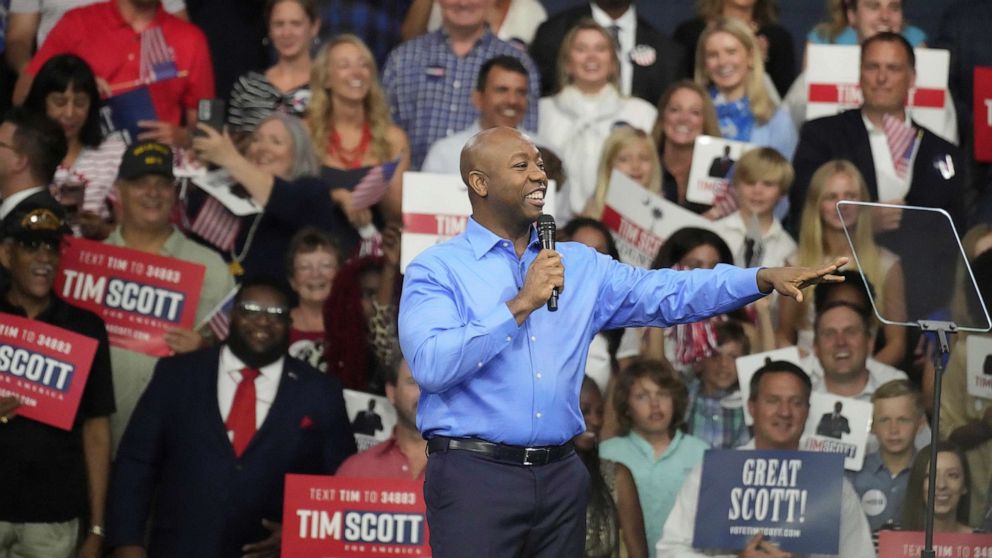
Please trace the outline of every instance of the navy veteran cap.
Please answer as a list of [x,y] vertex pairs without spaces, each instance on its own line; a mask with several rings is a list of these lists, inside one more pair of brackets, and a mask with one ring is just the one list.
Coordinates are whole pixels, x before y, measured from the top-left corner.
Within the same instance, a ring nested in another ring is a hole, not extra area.
[[3,221],[2,234],[3,238],[10,238],[20,242],[46,242],[54,244],[59,243],[64,235],[72,234],[72,230],[65,221],[64,214],[60,207],[55,207],[45,204],[22,203],[13,210]]
[[163,144],[156,142],[147,141],[133,144],[124,152],[118,172],[118,180],[133,180],[148,175],[155,174],[174,179],[173,168],[173,154],[171,148]]

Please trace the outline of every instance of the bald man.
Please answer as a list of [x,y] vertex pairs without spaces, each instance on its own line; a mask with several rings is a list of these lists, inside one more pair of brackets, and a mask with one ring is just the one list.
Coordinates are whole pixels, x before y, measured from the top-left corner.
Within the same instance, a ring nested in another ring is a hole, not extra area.
[[[416,424],[428,442],[429,455],[424,488],[434,558],[464,556],[469,548],[478,556],[582,556],[585,538],[585,513],[589,480],[586,468],[573,451],[571,439],[585,430],[578,400],[589,343],[599,331],[631,326],[664,326],[695,321],[742,306],[775,290],[800,300],[803,287],[824,280],[839,280],[831,274],[844,260],[819,270],[792,268],[741,269],[723,264],[715,269],[686,272],[638,269],[615,261],[579,243],[558,243],[557,251],[542,249],[533,224],[542,213],[548,183],[540,153],[529,139],[513,128],[498,127],[485,130],[471,138],[461,152],[461,175],[468,188],[473,213],[463,234],[423,252],[407,267],[400,310],[399,331],[402,350],[421,389]],[[552,313],[545,306],[554,288],[560,291],[559,311]]]

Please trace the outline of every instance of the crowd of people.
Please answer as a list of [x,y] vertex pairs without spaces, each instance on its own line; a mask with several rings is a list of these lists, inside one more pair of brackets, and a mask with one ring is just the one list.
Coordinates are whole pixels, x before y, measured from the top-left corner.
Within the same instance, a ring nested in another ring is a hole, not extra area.
[[[668,234],[649,267],[655,270],[821,267],[847,257],[843,283],[824,282],[797,299],[773,294],[712,317],[665,327],[618,327],[655,320],[601,316],[588,346],[568,353],[586,364],[581,390],[557,395],[577,407],[544,422],[584,422],[585,430],[569,443],[589,472],[585,557],[679,557],[705,555],[693,541],[704,454],[710,448],[799,450],[813,393],[869,402],[873,409],[864,465],[843,480],[839,556],[874,556],[880,530],[922,530],[929,467],[937,468],[936,531],[964,533],[992,531],[992,400],[969,391],[970,353],[988,333],[958,334],[946,362],[938,432],[930,429],[939,344],[905,323],[937,319],[981,327],[992,303],[992,169],[974,158],[972,70],[992,61],[974,22],[992,23],[992,5],[982,0],[950,2],[935,37],[905,19],[902,0],[828,0],[823,23],[810,30],[781,26],[777,0],[698,0],[698,13],[667,36],[638,15],[633,0],[589,0],[552,14],[537,0],[265,0],[218,2],[219,15],[189,10],[182,0],[0,0],[1,106],[7,107],[0,131],[0,310],[80,333],[99,342],[76,418],[69,432],[17,415],[25,401],[0,388],[0,556],[277,556],[286,473],[425,479],[427,432],[474,405],[496,405],[529,416],[553,393],[535,389],[535,400],[464,386],[464,369],[513,335],[499,316],[474,316],[472,336],[447,339],[429,374],[415,367],[399,340],[433,335],[459,318],[426,303],[400,326],[400,309],[438,288],[427,264],[401,271],[404,172],[460,175],[473,197],[498,196],[462,148],[480,133],[517,129],[540,149],[540,172],[523,159],[512,167],[521,185],[553,179],[559,236],[602,259],[565,259],[596,273],[620,261],[616,238],[603,220],[615,173],[699,217],[701,224]],[[194,327],[166,331],[167,358],[110,343],[103,320],[61,298],[54,288],[65,235],[203,266]],[[798,33],[811,44],[859,45],[860,107],[807,121],[807,69],[791,38]],[[473,284],[495,280],[499,239],[471,217],[463,241],[443,253],[468,277],[449,296],[459,309],[478,302]],[[941,129],[929,129],[913,118],[918,48],[948,48],[951,66]],[[384,395],[396,410],[397,423],[387,441],[358,453],[342,390]],[[736,160],[714,165],[728,184],[706,205],[688,196],[696,140],[709,136],[751,144]],[[741,387],[736,358],[794,346],[799,361],[769,360]],[[899,206],[941,210],[954,228],[919,230],[925,220]],[[778,547],[757,535],[734,556],[780,556]],[[543,207],[546,191],[538,187],[501,203]],[[255,209],[244,212],[203,184],[219,175],[229,196]],[[493,424],[491,416],[474,424],[492,441],[512,425]],[[527,365],[517,370],[521,382],[542,381]],[[227,312],[228,332],[215,326],[217,312]],[[206,105],[225,108],[221,120],[204,113]],[[583,287],[573,284],[560,297],[583,296]]]

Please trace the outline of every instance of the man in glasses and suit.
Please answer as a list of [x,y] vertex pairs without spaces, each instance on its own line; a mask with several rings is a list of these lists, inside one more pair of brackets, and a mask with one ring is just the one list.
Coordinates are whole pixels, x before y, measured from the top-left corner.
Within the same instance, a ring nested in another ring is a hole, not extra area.
[[[340,382],[287,355],[289,324],[289,297],[275,281],[257,279],[244,283],[234,299],[229,337],[224,345],[160,360],[119,446],[109,497],[107,547],[115,547],[116,557],[171,556],[200,556],[239,558],[244,554],[278,556],[285,474],[331,474],[356,448],[346,413]],[[145,524],[149,516],[152,520],[147,542]]]

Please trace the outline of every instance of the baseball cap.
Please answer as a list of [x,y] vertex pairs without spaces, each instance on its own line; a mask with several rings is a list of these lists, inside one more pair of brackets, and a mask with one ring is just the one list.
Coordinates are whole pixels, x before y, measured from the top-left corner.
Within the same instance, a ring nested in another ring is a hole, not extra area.
[[171,148],[161,143],[150,141],[146,141],[133,144],[124,152],[118,172],[118,180],[133,180],[147,175],[154,174],[164,176],[170,179],[174,179],[173,168],[173,154]]
[[64,236],[73,232],[66,222],[64,212],[60,207],[55,207],[45,204],[35,204],[21,204],[3,220],[2,233],[3,238],[10,238],[23,243],[43,242],[51,244],[59,244]]

